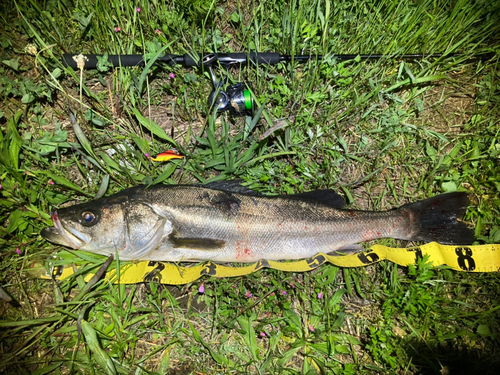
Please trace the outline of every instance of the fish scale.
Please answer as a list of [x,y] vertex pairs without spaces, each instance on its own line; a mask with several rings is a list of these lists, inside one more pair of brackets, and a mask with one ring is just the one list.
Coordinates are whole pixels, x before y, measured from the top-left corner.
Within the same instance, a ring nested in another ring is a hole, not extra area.
[[43,230],[42,235],[53,242],[78,249],[106,255],[118,252],[120,259],[127,260],[185,261],[253,262],[260,259],[275,260],[308,258],[320,252],[328,253],[336,251],[347,252],[358,251],[360,242],[387,237],[408,240],[435,241],[447,244],[468,244],[474,240],[473,232],[459,219],[464,215],[469,201],[466,193],[444,194],[388,211],[375,212],[343,209],[343,199],[329,189],[293,195],[271,196],[259,195],[235,183],[225,182],[221,185],[211,184],[203,186],[175,185],[140,186],[128,189],[109,197],[58,210],[53,214],[54,226]]

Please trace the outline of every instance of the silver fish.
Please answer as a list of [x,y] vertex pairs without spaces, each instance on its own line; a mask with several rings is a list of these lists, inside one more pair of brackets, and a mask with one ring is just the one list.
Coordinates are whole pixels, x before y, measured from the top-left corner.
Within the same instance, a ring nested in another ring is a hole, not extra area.
[[344,199],[330,190],[320,190],[302,194],[275,196],[261,196],[232,181],[198,186],[176,185],[137,186],[108,197],[58,210],[51,214],[54,227],[45,228],[41,234],[49,241],[76,249],[107,255],[118,253],[121,260],[189,261],[252,262],[262,259],[277,260],[308,258],[318,253],[352,252],[362,249],[357,243],[382,238],[393,238],[406,240],[435,241],[445,244],[471,244],[474,240],[473,232],[460,219],[466,211],[469,201],[466,193],[457,192],[440,195],[392,210],[379,212],[344,209]]

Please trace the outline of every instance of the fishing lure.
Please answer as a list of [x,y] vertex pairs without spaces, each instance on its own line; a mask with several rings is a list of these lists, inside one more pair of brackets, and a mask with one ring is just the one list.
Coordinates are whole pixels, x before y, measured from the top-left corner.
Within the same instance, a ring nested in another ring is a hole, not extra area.
[[159,154],[155,157],[148,157],[153,161],[160,162],[164,161],[168,161],[172,159],[181,159],[184,157],[183,156],[178,154],[174,151],[173,150],[169,150]]

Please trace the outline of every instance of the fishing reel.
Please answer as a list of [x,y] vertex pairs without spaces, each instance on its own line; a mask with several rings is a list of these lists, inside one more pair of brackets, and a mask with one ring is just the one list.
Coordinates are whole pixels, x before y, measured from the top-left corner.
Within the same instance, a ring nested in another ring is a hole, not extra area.
[[[218,81],[214,73],[213,68],[214,63],[218,60],[218,55],[213,53],[204,56],[201,63],[208,68],[213,84],[213,90],[209,96],[208,101],[211,108],[216,108],[218,113],[229,111],[232,116],[236,117],[249,116],[253,116],[255,105],[254,99],[249,88],[249,84],[240,82],[230,86],[226,86],[227,80],[226,76],[222,80]],[[226,69],[229,67],[229,64],[224,64]]]

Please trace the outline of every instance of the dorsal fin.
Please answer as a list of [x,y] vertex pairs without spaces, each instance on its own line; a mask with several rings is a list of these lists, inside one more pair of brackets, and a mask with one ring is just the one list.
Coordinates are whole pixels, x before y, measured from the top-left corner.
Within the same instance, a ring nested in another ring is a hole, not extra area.
[[[292,199],[305,199],[317,201],[338,209],[345,207],[345,201],[343,197],[330,189],[325,189],[321,190],[317,190],[295,194],[272,196],[270,197],[276,197]],[[211,182],[200,186],[210,189],[253,196],[263,196],[263,195],[245,186],[241,185],[242,180],[231,180],[227,181]]]
[[227,192],[255,196],[259,196],[262,195],[245,186],[241,185],[242,180],[231,180],[227,181],[223,181],[211,182],[200,186],[211,189],[215,190],[219,190]]
[[343,197],[330,189],[326,189],[322,190],[317,190],[306,192],[288,195],[283,195],[279,197],[286,198],[290,198],[305,199],[317,201],[332,207],[339,209],[345,207],[345,201]]

